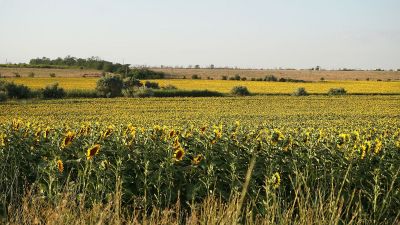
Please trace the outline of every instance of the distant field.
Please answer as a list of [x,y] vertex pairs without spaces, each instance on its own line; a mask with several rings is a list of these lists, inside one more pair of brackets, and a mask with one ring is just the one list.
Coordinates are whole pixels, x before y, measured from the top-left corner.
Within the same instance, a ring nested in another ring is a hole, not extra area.
[[400,72],[396,71],[330,71],[294,70],[250,70],[228,69],[153,69],[156,71],[162,71],[168,74],[172,75],[171,78],[182,78],[185,76],[190,79],[192,75],[196,74],[204,79],[208,77],[215,79],[220,79],[224,76],[232,77],[238,74],[243,77],[250,78],[263,78],[268,75],[273,75],[279,78],[288,78],[304,80],[311,81],[317,81],[323,78],[326,80],[353,80],[357,79],[361,80],[365,80],[368,78],[372,80],[378,80],[376,79],[387,80],[389,79],[394,80],[400,80]]
[[37,68],[10,68],[0,67],[0,75],[3,77],[15,77],[15,73],[17,73],[22,77],[28,77],[29,74],[33,72],[35,77],[50,77],[50,73],[54,73],[56,77],[70,77],[95,76],[99,76],[101,75],[101,71],[97,70],[87,69],[59,69]]
[[[184,76],[189,79],[195,74],[205,79],[208,77],[218,80],[222,79],[222,76],[232,77],[237,74],[248,79],[255,78],[263,78],[268,75],[273,75],[279,78],[289,78],[310,81],[319,81],[322,77],[326,80],[365,80],[368,78],[371,80],[400,80],[400,72],[396,71],[322,71],[300,70],[253,70],[231,69],[152,69],[152,70],[165,72],[167,74],[167,78],[183,78]],[[49,73],[55,73],[57,77],[81,77],[85,76],[90,77],[97,77],[101,75],[101,71],[88,69],[57,69],[35,68],[0,68],[0,75],[4,77],[15,77],[15,72],[19,73],[22,77],[27,77],[32,71],[35,75],[35,77],[49,77]]]
[[[305,87],[308,92],[313,93],[326,93],[331,88],[343,87],[350,93],[374,93],[391,94],[400,93],[400,82],[398,81],[385,82],[369,81],[330,81],[306,83],[273,82],[255,81],[205,80],[180,79],[166,79],[162,80],[151,80],[159,83],[160,86],[173,85],[179,89],[190,90],[209,90],[227,93],[235,86],[241,85],[245,86],[253,93],[264,94],[268,93],[275,94],[286,94],[294,92],[295,89],[299,87]],[[66,89],[95,89],[97,78],[43,78],[28,78],[7,78],[6,80],[26,85],[34,89],[42,88],[51,83],[57,82]]]

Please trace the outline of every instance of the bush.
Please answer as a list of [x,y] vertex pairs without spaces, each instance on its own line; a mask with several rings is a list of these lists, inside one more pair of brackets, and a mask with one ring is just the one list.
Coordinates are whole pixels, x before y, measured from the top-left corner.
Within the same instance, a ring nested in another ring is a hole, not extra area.
[[60,88],[58,83],[54,83],[45,87],[42,91],[42,97],[46,99],[59,99],[65,97],[66,94],[63,88]]
[[235,77],[229,77],[229,80],[235,80]]
[[133,88],[124,89],[123,92],[122,92],[125,97],[135,97],[139,98],[150,97],[154,96],[154,92],[152,89],[144,87],[131,87]]
[[326,78],[322,77],[321,76],[320,81],[325,81],[325,79]]
[[8,97],[6,92],[1,90],[0,91],[0,102],[2,102],[6,101]]
[[165,73],[163,72],[158,72],[144,68],[135,68],[131,70],[128,75],[129,77],[133,77],[137,79],[161,79],[165,78]]
[[108,98],[121,96],[121,92],[123,87],[123,83],[122,79],[118,76],[106,76],[99,79],[96,84],[96,89],[98,93],[99,96],[106,97]]
[[277,81],[282,82],[286,82],[288,80],[284,78],[281,78]]
[[229,78],[226,76],[222,76],[222,80],[227,80]]
[[28,87],[24,85],[18,85],[14,83],[7,83],[5,87],[9,98],[24,99],[31,97],[32,93],[29,87]]
[[261,78],[257,78],[256,81],[263,81],[263,79]]
[[137,79],[133,77],[127,77],[123,79],[123,88],[138,87],[144,86],[143,85],[140,80]]
[[28,77],[32,77],[31,78],[35,77],[35,73],[34,72],[30,72],[28,75]]
[[235,95],[244,96],[250,95],[250,93],[248,89],[246,88],[248,87],[242,86],[236,86],[232,88],[231,93],[231,94]]
[[277,77],[276,77],[273,75],[267,75],[266,77],[265,75],[264,81],[274,81],[272,82],[278,81]]
[[242,81],[246,81],[248,79],[246,77],[242,77],[241,79]]
[[237,74],[234,76],[234,80],[240,80],[241,78],[239,74]]
[[200,79],[202,78],[197,75],[198,74],[194,74],[190,77],[193,79]]
[[147,81],[145,82],[145,86],[146,88],[159,89],[160,88],[158,83],[157,82],[153,82]]
[[256,78],[251,78],[251,81],[256,81]]
[[307,91],[306,91],[304,87],[300,87],[292,94],[295,96],[305,96],[309,95]]
[[344,95],[348,92],[343,88],[332,88],[328,91],[328,95]]
[[22,76],[17,72],[13,72],[13,73],[17,79],[18,78]]
[[49,76],[52,77],[56,77],[56,74],[54,73],[50,73]]

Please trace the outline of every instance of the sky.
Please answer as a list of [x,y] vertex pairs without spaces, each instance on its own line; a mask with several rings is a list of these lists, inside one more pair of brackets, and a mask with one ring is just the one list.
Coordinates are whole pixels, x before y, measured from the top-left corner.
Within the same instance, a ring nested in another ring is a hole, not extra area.
[[317,66],[328,69],[348,68],[359,69],[400,69],[400,0],[394,0],[112,0],[0,0],[0,63],[10,62],[14,63],[29,62],[29,59],[43,56],[51,58],[70,56],[85,58],[96,56],[106,60],[134,65],[161,66],[213,65],[220,67],[228,66],[246,68],[309,68]]

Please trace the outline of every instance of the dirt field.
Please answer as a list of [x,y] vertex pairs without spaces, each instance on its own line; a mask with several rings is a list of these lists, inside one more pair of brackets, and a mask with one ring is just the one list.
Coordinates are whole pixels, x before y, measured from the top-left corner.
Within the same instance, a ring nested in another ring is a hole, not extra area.
[[232,77],[238,74],[243,77],[250,78],[263,78],[268,75],[273,75],[279,78],[288,78],[304,80],[311,81],[316,81],[322,78],[326,80],[365,80],[368,78],[371,80],[379,80],[377,79],[386,80],[390,79],[393,80],[400,80],[400,71],[336,71],[324,70],[320,71],[304,70],[251,70],[229,69],[153,69],[157,71],[162,71],[172,75],[171,78],[183,78],[183,75],[190,79],[192,75],[196,74],[204,79],[208,77],[215,79],[220,79],[224,76]]
[[16,77],[15,73],[17,73],[22,77],[26,77],[30,76],[28,75],[33,72],[35,77],[50,77],[50,73],[54,73],[56,77],[84,77],[82,76],[91,77],[98,77],[101,75],[101,71],[97,70],[87,69],[80,70],[82,69],[58,69],[36,68],[8,68],[0,67],[0,73],[1,77]]

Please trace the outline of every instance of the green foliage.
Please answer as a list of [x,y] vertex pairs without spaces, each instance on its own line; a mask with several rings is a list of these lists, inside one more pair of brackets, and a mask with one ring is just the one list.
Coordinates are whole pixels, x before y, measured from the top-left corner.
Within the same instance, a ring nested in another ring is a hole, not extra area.
[[199,75],[195,74],[194,74],[190,77],[193,79],[201,79],[201,77]]
[[158,83],[156,82],[146,81],[144,86],[147,88],[155,89],[159,89],[160,88]]
[[143,85],[140,80],[137,79],[133,77],[127,77],[123,79],[123,88],[138,87],[144,86]]
[[226,76],[222,76],[222,80],[228,80],[228,77]]
[[328,91],[328,95],[344,95],[348,92],[343,88],[332,88]]
[[164,79],[165,77],[165,73],[163,72],[159,72],[151,70],[147,68],[133,68],[128,74],[129,77],[131,77],[142,80],[143,79]]
[[60,84],[56,83],[54,83],[45,87],[42,91],[42,97],[46,99],[59,99],[65,97],[66,93],[65,93],[64,89],[58,86]]
[[35,77],[35,73],[34,72],[30,72],[28,75],[28,77],[32,78]]
[[307,91],[306,91],[304,87],[301,87],[297,88],[295,92],[292,94],[295,96],[305,96],[309,95]]
[[278,81],[277,77],[276,77],[273,75],[267,75],[266,77],[265,75],[264,81],[274,81],[272,82]]
[[237,74],[234,76],[234,80],[238,80],[238,82],[241,78],[239,74]]
[[96,89],[98,93],[99,96],[109,98],[121,96],[121,92],[123,87],[123,83],[122,79],[118,76],[106,76],[99,79],[96,84]]
[[73,89],[71,90],[67,90],[65,96],[65,97],[70,98],[95,98],[99,97],[97,91],[95,90],[85,90],[77,89]]
[[16,84],[12,82],[13,83],[7,83],[5,86],[5,88],[7,92],[9,98],[24,99],[30,98],[32,95],[31,89],[28,87],[24,85],[20,84]]
[[54,73],[50,73],[49,76],[52,77],[56,77],[56,74]]
[[153,97],[154,95],[154,90],[150,88],[144,86],[142,87],[133,87],[125,89],[122,92],[123,96],[127,97],[144,98],[149,97]]
[[7,100],[8,98],[8,96],[6,92],[2,90],[0,90],[0,102],[3,102]]
[[250,93],[248,89],[246,88],[248,87],[242,86],[236,86],[232,88],[231,93],[231,94],[235,95],[244,96],[250,95]]
[[13,74],[14,74],[16,78],[20,78],[22,76],[17,72],[13,72]]

